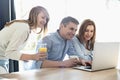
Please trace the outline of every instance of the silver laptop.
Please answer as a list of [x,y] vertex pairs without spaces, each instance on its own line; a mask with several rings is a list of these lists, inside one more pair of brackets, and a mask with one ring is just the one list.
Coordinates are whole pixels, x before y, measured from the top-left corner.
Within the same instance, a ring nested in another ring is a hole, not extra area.
[[76,69],[80,69],[82,70],[93,71],[100,70],[113,68],[117,67],[118,58],[119,52],[119,43],[117,42],[96,42],[94,47],[93,56],[92,66],[85,66],[87,67],[83,66],[77,66],[72,68]]

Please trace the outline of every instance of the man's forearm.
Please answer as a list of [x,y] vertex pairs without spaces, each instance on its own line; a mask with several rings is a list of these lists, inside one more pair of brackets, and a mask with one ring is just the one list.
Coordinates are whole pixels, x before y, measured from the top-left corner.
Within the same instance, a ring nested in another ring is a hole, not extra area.
[[58,68],[62,67],[62,61],[54,61],[48,60],[44,60],[41,67],[44,68]]

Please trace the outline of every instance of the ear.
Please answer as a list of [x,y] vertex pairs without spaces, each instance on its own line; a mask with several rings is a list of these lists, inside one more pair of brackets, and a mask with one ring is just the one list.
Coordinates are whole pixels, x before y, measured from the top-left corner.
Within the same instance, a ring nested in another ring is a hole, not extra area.
[[64,25],[62,24],[60,24],[60,28],[64,28]]
[[62,25],[61,23],[61,27],[64,27],[63,23]]

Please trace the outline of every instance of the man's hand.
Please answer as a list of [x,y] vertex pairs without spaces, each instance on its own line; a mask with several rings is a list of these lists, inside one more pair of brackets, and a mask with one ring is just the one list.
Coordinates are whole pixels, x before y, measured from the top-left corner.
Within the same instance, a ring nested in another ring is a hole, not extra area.
[[73,58],[63,61],[61,61],[61,67],[63,67],[67,68],[72,67],[77,65],[79,61],[75,58]]

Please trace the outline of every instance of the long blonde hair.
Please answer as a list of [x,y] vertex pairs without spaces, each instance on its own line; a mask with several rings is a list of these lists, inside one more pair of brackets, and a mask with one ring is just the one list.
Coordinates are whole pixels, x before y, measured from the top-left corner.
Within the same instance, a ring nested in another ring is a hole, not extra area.
[[[34,29],[37,28],[37,18],[39,13],[42,12],[46,15],[46,24],[45,24],[43,29],[40,29],[42,30],[38,33],[41,33],[43,30],[44,35],[47,31],[47,27],[49,19],[49,15],[47,11],[44,7],[40,6],[35,6],[37,7],[33,7],[30,12],[29,15],[29,16],[28,20],[13,20],[9,22],[6,23],[5,26],[8,26],[15,22],[23,22],[21,23],[25,22],[23,23],[28,23],[28,24],[30,27],[30,29]],[[33,28],[33,26],[34,26],[34,27]]]
[[[37,7],[33,7],[30,12],[29,16],[28,21],[29,26],[35,26],[36,29],[37,25],[37,17],[40,12],[43,12],[46,16],[46,24],[44,25],[43,32],[46,33],[47,31],[47,26],[49,19],[49,15],[47,11],[44,7],[40,6],[35,6]],[[34,27],[31,27],[31,29],[34,29]]]
[[27,23],[29,22],[26,20],[13,20],[9,22],[6,22],[5,27],[7,27],[11,25],[12,23],[16,22]]

